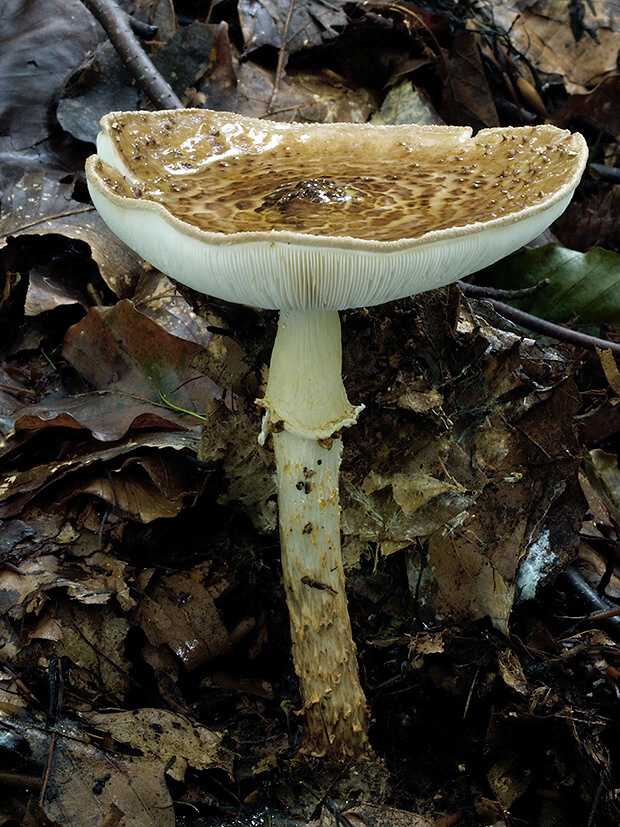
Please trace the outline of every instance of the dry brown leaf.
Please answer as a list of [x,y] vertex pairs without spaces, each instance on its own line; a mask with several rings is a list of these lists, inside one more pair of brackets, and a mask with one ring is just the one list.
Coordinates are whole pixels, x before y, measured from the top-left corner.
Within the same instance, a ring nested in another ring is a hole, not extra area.
[[598,356],[606,378],[609,385],[616,395],[620,397],[620,373],[613,354],[611,350],[607,349],[602,349],[597,347],[596,352]]
[[[92,443],[78,445],[70,455],[59,460],[23,470],[17,470],[6,473],[4,479],[0,479],[0,517],[7,517],[19,514],[27,503],[38,493],[63,478],[81,471],[99,462],[107,462],[125,454],[150,448],[163,449],[169,448],[178,451],[190,451],[195,453],[198,448],[199,434],[190,432],[162,432],[143,435],[136,435],[110,447],[99,450],[94,449]],[[39,534],[45,531],[46,522],[53,521],[53,515],[38,514],[34,523]],[[69,541],[58,536],[58,529],[52,526],[46,539],[61,544]],[[55,522],[64,522],[64,518],[56,517]],[[67,487],[75,491],[76,485]]]
[[581,35],[577,40],[570,26],[577,21],[571,20],[569,4],[556,0],[550,0],[522,8],[520,3],[505,4],[493,4],[493,15],[495,22],[507,32],[512,46],[526,56],[528,60],[540,72],[561,77],[569,94],[582,94],[592,89],[606,77],[617,73],[616,57],[620,48],[620,32],[614,5],[603,0],[592,0],[583,6],[586,13],[583,24],[592,34],[588,34],[584,27],[580,31]]
[[44,590],[58,581],[58,559],[52,555],[43,555],[31,560],[24,561],[19,568],[21,575],[6,568],[0,569],[0,615],[5,614],[14,619],[21,619],[26,613],[36,611],[45,601]]
[[[181,468],[175,467],[168,457],[135,457],[125,462],[120,469],[86,479],[71,479],[64,488],[58,490],[58,501],[65,501],[76,495],[87,493],[99,497],[112,507],[131,519],[146,523],[161,518],[172,518],[180,512],[192,486]],[[149,478],[131,472],[131,466],[139,465],[147,471]]]
[[605,498],[606,503],[611,507],[613,515],[616,521],[620,523],[620,472],[617,455],[605,452],[601,449],[594,449],[588,453],[591,461],[591,467],[598,480]]
[[72,666],[68,667],[72,687],[93,698],[105,698],[117,703],[122,699],[130,688],[129,673],[131,666],[125,655],[126,639],[131,624],[124,618],[116,616],[109,607],[92,605],[86,609],[79,605],[57,600],[52,611],[42,622],[41,632],[33,630],[31,637],[45,636],[50,639],[49,617],[54,619],[61,636],[55,651],[58,656],[65,657]]
[[[561,127],[567,127],[573,118],[580,117],[588,118],[618,139],[620,135],[620,108],[616,105],[620,95],[620,78],[617,74],[604,80],[590,93],[572,95],[562,107],[552,114],[549,121]],[[590,247],[592,238],[597,238],[597,234],[592,234],[588,243]],[[571,243],[573,249],[578,249]]]
[[476,130],[487,127],[499,126],[499,121],[494,101],[482,62],[477,34],[460,28],[455,34],[447,62],[446,76],[444,80],[444,90],[443,103],[440,113],[446,123],[472,126]]
[[127,744],[139,751],[148,759],[158,760],[166,766],[166,772],[177,781],[183,781],[188,764],[195,769],[222,769],[232,779],[234,755],[222,746],[223,734],[212,731],[201,725],[182,716],[166,710],[150,708],[143,708],[135,711],[112,713],[93,713],[87,718],[96,728],[108,733],[119,743]]
[[332,27],[342,27],[347,24],[348,18],[344,10],[345,0],[333,0],[327,3],[322,0],[304,0],[303,4],[292,0],[239,0],[238,12],[243,33],[246,53],[267,45],[280,49],[283,46],[287,55],[298,51],[320,45],[336,37],[339,32]]
[[[143,272],[132,299],[137,311],[154,321],[160,327],[173,336],[193,342],[203,347],[210,341],[211,335],[208,322],[196,314],[174,283],[158,270],[150,269]],[[219,326],[224,326],[220,319]]]
[[270,119],[286,121],[299,120],[325,123],[340,122],[366,122],[371,114],[378,108],[377,96],[366,89],[352,89],[336,80],[332,82],[323,74],[309,72],[287,75],[281,78],[275,109],[270,114],[268,111],[275,81],[275,73],[249,61],[240,64],[238,72],[239,113],[254,117],[264,117],[268,115]]
[[256,527],[263,531],[274,531],[277,525],[277,516],[275,498],[276,490],[274,478],[268,467],[269,455],[260,450],[256,436],[260,428],[259,420],[254,410],[241,405],[233,412],[222,401],[213,399],[207,410],[208,426],[203,431],[198,456],[202,462],[220,462],[229,482],[226,492],[220,498],[220,502],[239,502]]
[[444,652],[445,648],[443,636],[443,632],[421,632],[411,636],[408,651],[408,657],[412,668],[418,669],[422,667],[424,663],[424,656],[430,654],[438,654]]
[[498,663],[501,675],[506,685],[525,696],[529,694],[529,690],[528,683],[519,660],[514,650],[508,648],[498,654]]
[[[370,404],[359,428],[347,433],[348,449],[343,458],[343,534],[354,548],[365,542],[377,543],[384,554],[408,547],[415,550],[421,541],[428,540],[428,560],[435,576],[434,585],[423,572],[424,589],[418,594],[416,574],[411,570],[412,587],[423,606],[435,605],[438,614],[470,619],[489,616],[504,633],[515,598],[528,599],[575,554],[584,507],[577,488],[578,450],[572,418],[580,403],[569,374],[571,361],[558,350],[544,347],[513,333],[498,330],[464,307],[457,318],[458,344],[445,339],[450,329],[437,295],[438,317],[433,317],[428,307],[418,308],[415,319],[428,319],[424,349],[448,363],[437,370],[444,398],[439,408],[413,416],[398,406],[398,398],[427,381],[430,373],[420,368],[419,342],[409,316],[357,319],[356,324],[368,337],[364,323],[388,340],[386,346],[402,349],[399,366],[409,358],[405,336],[411,336],[411,358],[419,360],[409,372],[400,367],[397,383],[376,395],[351,397]],[[349,381],[368,382],[368,374],[351,361],[344,350]],[[360,333],[354,341],[357,362],[365,363],[365,340]],[[456,353],[456,364],[450,369],[447,353]],[[386,407],[377,412],[376,400]]]
[[434,822],[422,816],[394,808],[367,804],[356,806],[353,810],[346,811],[345,816],[351,823],[352,827],[366,827],[371,824],[375,827],[434,827]]
[[487,778],[497,800],[504,810],[508,811],[514,803],[527,789],[530,783],[529,779],[530,771],[522,766],[522,761],[519,755],[508,750],[505,755],[491,767],[487,773]]

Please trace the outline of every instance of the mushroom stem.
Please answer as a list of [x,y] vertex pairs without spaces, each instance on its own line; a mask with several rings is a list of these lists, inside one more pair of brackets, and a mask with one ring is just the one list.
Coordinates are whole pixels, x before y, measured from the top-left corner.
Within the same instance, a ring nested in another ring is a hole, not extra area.
[[302,752],[336,761],[369,754],[367,706],[360,681],[347,603],[340,539],[339,472],[342,444],[334,433],[355,422],[360,409],[349,404],[341,377],[340,321],[337,311],[282,312],[272,358],[264,405],[272,422],[281,424],[284,429],[273,433],[279,496],[279,512],[282,564],[290,621],[294,666],[299,679],[305,721]]
[[338,311],[312,310],[300,311],[284,310],[280,313],[278,329],[271,358],[268,381],[264,399],[259,402],[266,409],[268,418],[273,424],[282,422],[286,430],[308,438],[329,439],[342,428],[355,424],[363,406],[354,407],[348,401],[342,379],[341,329]]
[[326,757],[337,761],[368,752],[366,700],[360,684],[356,657],[348,611],[340,542],[340,516],[338,478],[342,447],[340,439],[333,439],[330,447],[323,447],[318,441],[284,431],[273,435],[278,479],[280,532],[283,575],[289,612],[294,666],[299,679],[305,721],[302,750],[308,755]]

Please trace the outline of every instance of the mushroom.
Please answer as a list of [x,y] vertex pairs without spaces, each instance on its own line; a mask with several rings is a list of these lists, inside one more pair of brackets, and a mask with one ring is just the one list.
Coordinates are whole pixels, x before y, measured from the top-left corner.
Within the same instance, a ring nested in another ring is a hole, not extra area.
[[265,412],[260,440],[272,435],[276,461],[283,574],[290,617],[294,665],[299,677],[304,719],[302,752],[338,761],[369,755],[367,706],[360,682],[348,611],[340,544],[339,473],[342,429],[355,423],[363,407],[349,403],[341,375],[340,310],[383,303],[448,284],[490,264],[537,236],[565,210],[584,170],[587,152],[583,137],[550,126],[485,129],[473,137],[469,128],[446,126],[275,123],[207,109],[113,113],[103,118],[97,154],[86,162],[92,200],[106,223],[124,242],[165,273],[195,290],[232,302],[281,311],[262,406]]

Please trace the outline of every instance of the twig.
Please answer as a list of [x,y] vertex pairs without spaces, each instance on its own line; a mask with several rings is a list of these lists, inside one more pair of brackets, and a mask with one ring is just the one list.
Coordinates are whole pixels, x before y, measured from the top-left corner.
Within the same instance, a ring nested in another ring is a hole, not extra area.
[[532,286],[527,288],[513,290],[492,288],[493,287],[472,284],[460,281],[458,283],[459,287],[469,296],[473,298],[487,298],[497,300],[515,300],[532,296],[538,292],[550,283],[550,279],[546,278]]
[[51,734],[50,744],[43,778],[41,784],[41,790],[39,800],[40,806],[43,806],[44,802],[50,775],[52,761],[55,749],[57,736],[57,732],[54,730]]
[[[549,337],[590,350],[605,349],[609,350],[616,355],[620,356],[620,344],[572,330],[562,325],[555,324],[515,308],[495,299],[487,298],[485,300],[502,316],[520,326]],[[471,289],[473,286],[459,281],[459,285],[466,296],[476,297]]]
[[158,27],[142,21],[125,12],[130,26],[136,35],[143,40],[153,40],[157,37],[158,31]]
[[[610,608],[608,604],[598,596],[596,592],[575,569],[570,566],[562,573],[563,578],[568,581],[579,600],[591,609],[598,611],[603,611]],[[606,618],[605,622],[617,633],[620,633],[620,618],[616,616]]]
[[127,15],[113,0],[81,0],[87,9],[92,13],[102,26],[123,63],[144,90],[151,102],[159,109],[179,109],[184,108],[181,101],[147,56],[133,31]]
[[286,43],[294,6],[296,0],[290,0],[290,3],[283,29],[281,46],[279,51],[273,90],[267,110],[267,115],[272,114],[278,94],[280,82],[284,66],[285,58],[287,54]]
[[40,777],[16,772],[1,770],[0,773],[0,784],[7,786],[13,787],[37,789],[41,787],[42,781]]
[[616,184],[620,183],[620,168],[602,164],[592,163],[588,165],[588,169],[592,175],[592,177],[598,180],[609,183]]

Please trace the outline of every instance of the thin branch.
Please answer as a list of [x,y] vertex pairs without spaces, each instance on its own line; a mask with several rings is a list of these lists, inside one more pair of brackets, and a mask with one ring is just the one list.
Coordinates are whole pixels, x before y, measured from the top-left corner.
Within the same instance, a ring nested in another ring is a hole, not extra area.
[[487,286],[483,286],[460,281],[458,283],[461,288],[469,297],[476,298],[487,298],[501,301],[504,300],[516,300],[534,295],[550,284],[550,279],[546,278],[531,287],[511,290],[507,289],[498,289]]
[[[604,611],[610,608],[609,606],[571,565],[562,572],[562,577],[569,583],[578,599],[590,609],[597,611]],[[605,619],[605,622],[617,635],[620,631],[620,618],[616,616],[610,616]]]
[[290,24],[295,3],[295,0],[291,0],[285,21],[283,30],[281,47],[279,51],[277,66],[273,90],[267,110],[267,115],[272,114],[278,94],[280,82],[283,71],[285,59],[287,55],[287,50],[286,46]]
[[147,56],[133,31],[127,14],[117,6],[114,0],[82,0],[83,3],[103,27],[111,42],[125,66],[144,90],[150,101],[159,109],[179,109],[184,108],[181,101]]
[[[611,351],[615,356],[620,356],[620,344],[582,333],[561,325],[555,324],[515,308],[498,300],[490,298],[484,298],[502,316],[520,326],[554,339],[590,350],[602,349]],[[473,286],[463,282],[458,282],[464,294],[473,298],[477,297],[472,289]]]

